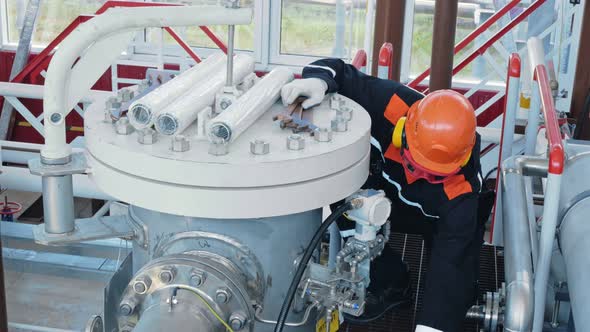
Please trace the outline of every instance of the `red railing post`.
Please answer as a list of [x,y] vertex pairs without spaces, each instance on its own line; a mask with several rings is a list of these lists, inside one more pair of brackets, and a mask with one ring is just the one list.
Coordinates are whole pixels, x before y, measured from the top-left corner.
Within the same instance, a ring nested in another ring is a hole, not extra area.
[[367,54],[365,50],[359,49],[361,50],[358,50],[351,64],[356,68],[364,72],[365,67],[366,69],[367,63]]
[[384,43],[381,48],[379,53],[378,64],[378,68],[377,77],[384,79],[393,79],[393,45],[390,43]]

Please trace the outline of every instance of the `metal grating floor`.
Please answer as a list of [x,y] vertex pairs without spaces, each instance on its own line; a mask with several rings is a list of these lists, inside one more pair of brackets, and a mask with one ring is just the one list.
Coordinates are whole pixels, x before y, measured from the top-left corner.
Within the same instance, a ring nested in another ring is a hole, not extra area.
[[[368,325],[358,325],[346,324],[341,327],[340,331],[347,332],[414,332],[416,314],[420,310],[422,303],[424,282],[429,258],[421,235],[393,233],[388,244],[401,254],[405,261],[409,263],[411,268],[412,288],[416,293],[415,300],[409,308],[390,313],[381,319]],[[503,259],[500,248],[485,245],[482,248],[480,255],[480,295],[480,300],[486,291],[495,291],[500,284],[504,281],[504,272]],[[479,325],[475,322],[470,322],[466,321],[464,327],[464,332],[479,332]]]

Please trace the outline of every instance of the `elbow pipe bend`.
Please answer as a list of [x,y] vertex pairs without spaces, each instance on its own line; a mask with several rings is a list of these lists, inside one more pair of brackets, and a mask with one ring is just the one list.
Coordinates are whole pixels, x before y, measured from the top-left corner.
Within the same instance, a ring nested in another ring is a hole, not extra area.
[[527,280],[521,280],[513,281],[507,285],[506,289],[507,293],[506,303],[506,307],[503,326],[505,332],[526,332],[530,331],[532,327],[534,300],[533,287],[531,278],[528,276]]
[[227,24],[234,25],[251,23],[252,17],[252,8],[246,8],[233,9],[217,6],[183,6],[179,7],[152,7],[130,8],[113,8],[81,25],[64,40],[55,54],[48,68],[45,89],[44,107],[45,113],[45,137],[46,143],[42,153],[42,157],[55,160],[68,158],[71,152],[65,141],[65,119],[72,68],[80,55],[95,42],[107,36],[139,28],[156,27]]

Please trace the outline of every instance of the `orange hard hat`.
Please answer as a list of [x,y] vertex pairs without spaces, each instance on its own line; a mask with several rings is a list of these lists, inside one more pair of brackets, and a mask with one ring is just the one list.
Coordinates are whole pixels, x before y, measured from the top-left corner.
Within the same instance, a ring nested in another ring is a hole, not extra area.
[[409,111],[405,125],[405,137],[408,149],[411,153],[415,162],[427,169],[439,173],[446,174],[454,172],[467,163],[476,139],[476,120],[474,108],[465,96],[452,90],[440,90],[431,93],[421,100],[413,104]]

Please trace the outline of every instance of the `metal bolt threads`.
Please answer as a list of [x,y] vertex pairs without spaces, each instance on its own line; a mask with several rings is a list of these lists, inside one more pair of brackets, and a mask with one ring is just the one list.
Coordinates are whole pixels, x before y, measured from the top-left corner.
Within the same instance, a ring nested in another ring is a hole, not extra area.
[[126,316],[130,316],[133,312],[134,308],[128,303],[124,303],[120,305],[119,311],[121,315]]
[[316,128],[314,131],[314,137],[316,141],[321,142],[328,142],[332,141],[333,133],[331,129],[329,128]]
[[292,134],[287,137],[287,148],[290,150],[295,150],[293,151],[302,150],[305,148],[305,139],[302,135],[296,134]]
[[268,141],[261,139],[257,139],[255,140],[250,142],[250,150],[252,154],[257,155],[265,155],[269,153],[270,151],[270,144]]
[[229,151],[228,146],[228,145],[224,140],[220,139],[217,139],[210,143],[208,153],[212,155],[217,156],[227,155]]
[[238,312],[232,314],[229,319],[230,327],[231,325],[232,330],[236,331],[241,330],[246,326],[247,319],[245,315],[246,314],[240,313],[242,312]]
[[126,117],[121,117],[115,124],[115,129],[117,134],[122,135],[128,135],[130,134],[135,130],[129,122],[129,119]]
[[193,271],[190,278],[190,284],[195,287],[199,287],[200,286],[205,282],[206,278],[206,276],[204,272],[200,271]]
[[170,283],[174,280],[176,272],[176,269],[173,267],[167,267],[163,269],[162,269],[159,274],[159,278],[162,282],[166,284]]
[[177,152],[185,152],[189,150],[190,150],[190,142],[189,138],[183,135],[177,135],[172,138],[171,145],[171,150]]
[[149,145],[154,144],[157,140],[157,132],[154,130],[150,128],[146,128],[138,132],[138,141],[140,144]]
[[230,290],[223,288],[216,290],[216,294],[215,298],[216,302],[220,304],[224,304],[228,302],[230,300],[231,296]]
[[151,285],[151,280],[149,277],[145,276],[137,278],[133,285],[133,288],[136,293],[141,294],[145,294],[149,289]]
[[347,107],[342,107],[336,111],[336,117],[341,117],[348,121],[352,120],[352,116],[353,114],[352,109],[351,109]]
[[331,127],[333,131],[338,132],[346,132],[348,129],[348,120],[345,120],[345,118],[337,115],[331,122]]

